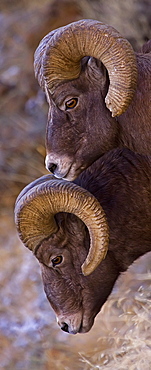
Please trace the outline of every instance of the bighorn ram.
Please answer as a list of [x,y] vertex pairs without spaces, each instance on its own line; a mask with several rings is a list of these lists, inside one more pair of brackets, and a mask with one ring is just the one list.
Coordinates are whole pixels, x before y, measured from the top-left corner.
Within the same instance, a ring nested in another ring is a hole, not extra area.
[[21,193],[16,201],[15,212],[16,224],[21,240],[31,250],[40,262],[44,286],[47,297],[57,316],[58,323],[62,330],[74,334],[88,332],[93,325],[94,319],[109,295],[119,274],[127,269],[135,259],[151,250],[151,166],[147,156],[136,154],[126,149],[115,149],[107,153],[81,174],[74,184],[64,180],[56,179],[51,175],[44,176],[28,185]]
[[86,168],[107,151],[117,147],[127,147],[132,150],[147,155],[151,155],[151,41],[144,45],[140,53],[134,53],[131,44],[125,39],[113,28],[98,21],[88,19],[75,22],[55,30],[46,35],[35,52],[35,74],[38,79],[39,83],[46,93],[49,105],[49,110],[46,137],[46,147],[47,151],[46,166],[56,177],[73,180]]

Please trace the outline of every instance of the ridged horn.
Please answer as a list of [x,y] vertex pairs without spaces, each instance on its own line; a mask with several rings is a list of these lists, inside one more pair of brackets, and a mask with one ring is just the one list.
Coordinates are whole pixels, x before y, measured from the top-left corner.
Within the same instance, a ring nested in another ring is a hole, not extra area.
[[41,178],[35,181],[26,187],[17,198],[15,208],[15,220],[18,232],[21,239],[26,246],[35,253],[38,247],[43,240],[51,236],[51,234],[56,233],[58,229],[54,216],[57,212],[64,212],[73,213],[83,221],[89,230],[90,238],[90,248],[86,259],[82,266],[82,271],[84,275],[89,275],[100,263],[105,257],[108,247],[109,235],[107,221],[103,210],[96,198],[86,190],[75,184],[61,180],[55,179],[50,175]]
[[53,92],[56,85],[62,81],[74,79],[79,76],[81,69],[81,59],[85,56],[90,56],[99,59],[104,65],[108,71],[110,83],[108,92],[105,99],[106,106],[112,113],[113,117],[121,114],[126,110],[130,103],[136,90],[137,76],[137,67],[135,54],[131,45],[127,40],[123,38],[117,30],[110,26],[98,21],[88,19],[84,19],[67,25],[51,32],[42,39],[35,53],[35,60],[34,64],[35,70],[35,74],[38,79],[40,85],[44,89],[45,85]]

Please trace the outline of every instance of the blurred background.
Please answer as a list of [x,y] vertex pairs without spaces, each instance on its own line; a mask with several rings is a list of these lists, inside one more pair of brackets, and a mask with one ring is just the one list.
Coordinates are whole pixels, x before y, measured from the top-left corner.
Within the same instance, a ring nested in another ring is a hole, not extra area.
[[151,37],[151,0],[71,0],[45,0],[41,2],[37,0],[0,0],[0,150],[0,172],[1,176],[0,187],[0,210],[1,214],[0,231],[0,239],[1,243],[0,256],[0,368],[13,370],[18,369],[46,370],[55,369],[112,369],[149,370],[151,366],[151,347],[150,310],[151,306],[150,285],[150,280],[151,253],[142,258],[133,265],[128,272],[119,279],[109,299],[98,316],[93,329],[88,334],[73,336],[63,333],[57,326],[54,315],[45,297],[43,291],[38,263],[29,251],[25,249],[19,240],[15,229],[13,212],[15,199],[22,188],[34,179],[47,173],[44,166],[45,150],[45,131],[48,107],[43,93],[40,89],[34,76],[33,65],[33,58],[34,52],[43,36],[52,30],[68,23],[84,18],[93,18],[114,26],[118,31],[130,41],[136,51]]

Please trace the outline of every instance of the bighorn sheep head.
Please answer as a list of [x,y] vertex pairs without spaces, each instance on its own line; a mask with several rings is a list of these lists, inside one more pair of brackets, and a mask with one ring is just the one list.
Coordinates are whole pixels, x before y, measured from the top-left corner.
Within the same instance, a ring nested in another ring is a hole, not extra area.
[[[132,102],[133,97],[136,89],[137,77],[137,67],[135,54],[129,42],[125,39],[114,28],[97,21],[88,19],[72,23],[51,32],[41,41],[35,53],[35,74],[46,94],[49,105],[48,119],[46,133],[46,168],[57,177],[72,181],[86,168],[105,153],[119,145],[123,141],[120,137],[119,120]],[[120,118],[113,118],[120,115]]]
[[90,56],[99,59],[104,65],[108,71],[110,83],[108,92],[105,99],[107,108],[111,111],[113,117],[120,115],[127,109],[133,97],[136,88],[137,74],[136,58],[133,50],[129,42],[121,36],[119,32],[112,27],[101,22],[89,19],[84,19],[60,28],[51,32],[43,38],[35,53],[35,74],[38,79],[39,83],[43,89],[53,92],[57,85],[63,81],[75,79],[79,76],[81,68],[81,59],[86,56]]
[[[105,215],[103,210],[96,198],[86,190],[74,184],[63,181],[55,180],[52,176],[48,175],[41,178],[33,182],[23,190],[16,201],[15,212],[16,225],[21,239],[25,245],[33,252],[40,263],[44,287],[45,292],[50,303],[56,314],[58,323],[64,331],[74,334],[78,332],[83,333],[89,331],[93,324],[95,316],[99,311],[101,306],[107,298],[117,277],[117,271],[111,273],[110,281],[107,276],[106,290],[103,286],[102,298],[100,301],[99,290],[100,283],[98,279],[107,274],[107,269],[111,270],[112,262],[109,256],[105,258],[107,251],[109,238],[108,227]],[[102,260],[101,266],[105,261],[105,267],[98,271],[97,267]],[[83,269],[81,274],[81,264]]]
[[43,240],[50,238],[51,235],[58,232],[58,226],[54,218],[55,214],[62,212],[73,213],[82,220],[89,230],[90,238],[90,247],[88,255],[82,266],[82,271],[84,275],[89,275],[100,263],[106,256],[109,238],[106,218],[103,209],[95,197],[86,190],[72,183],[68,183],[64,180],[56,180],[52,175],[47,175],[35,181],[29,185],[22,191],[17,199],[15,209],[15,216],[17,228],[21,239],[26,246],[36,254],[37,250],[41,244]]

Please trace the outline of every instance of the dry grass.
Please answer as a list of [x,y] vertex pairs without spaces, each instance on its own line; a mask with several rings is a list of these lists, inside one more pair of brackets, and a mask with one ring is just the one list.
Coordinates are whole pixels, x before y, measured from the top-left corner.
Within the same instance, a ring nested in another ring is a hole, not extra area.
[[[101,335],[97,340],[97,347],[90,352],[82,356],[84,364],[84,370],[91,369],[102,369],[103,366],[105,369],[128,370],[149,370],[151,366],[151,328],[150,324],[151,314],[151,271],[141,274],[136,272],[134,276],[131,272],[126,274],[126,277],[122,284],[118,283],[118,290],[110,298],[107,304],[105,305],[101,314],[101,321],[104,321],[100,323]],[[150,263],[151,261],[151,253],[150,255]]]

